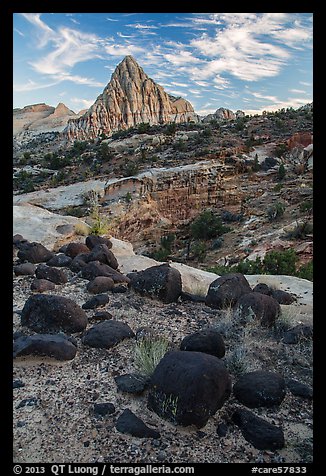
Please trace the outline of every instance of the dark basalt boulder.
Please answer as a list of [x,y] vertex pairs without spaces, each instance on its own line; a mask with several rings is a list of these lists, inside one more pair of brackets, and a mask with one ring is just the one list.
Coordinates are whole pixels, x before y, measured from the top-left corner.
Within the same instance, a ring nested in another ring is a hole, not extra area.
[[247,293],[252,292],[251,288],[245,276],[240,273],[231,273],[219,277],[210,284],[206,298],[205,303],[209,306],[213,308],[221,309],[231,305],[234,306],[238,300],[242,295]]

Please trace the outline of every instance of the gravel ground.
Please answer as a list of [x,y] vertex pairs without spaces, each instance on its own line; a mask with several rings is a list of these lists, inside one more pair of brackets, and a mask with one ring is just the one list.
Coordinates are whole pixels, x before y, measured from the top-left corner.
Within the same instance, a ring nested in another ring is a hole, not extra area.
[[[21,357],[14,360],[13,371],[15,380],[20,380],[26,385],[14,389],[13,417],[14,423],[14,463],[92,463],[101,462],[124,463],[225,463],[230,462],[273,463],[308,463],[312,461],[312,402],[293,395],[288,391],[280,407],[253,409],[254,413],[270,422],[283,427],[286,445],[281,451],[259,451],[244,439],[239,428],[231,422],[230,417],[234,409],[241,406],[232,396],[200,431],[195,427],[179,427],[163,420],[147,408],[147,393],[137,396],[118,391],[114,379],[118,375],[136,371],[134,360],[135,338],[127,339],[108,350],[91,348],[81,344],[81,334],[74,334],[78,343],[78,350],[75,359],[64,363],[44,358]],[[244,364],[247,371],[259,369],[279,371],[287,377],[312,385],[312,342],[305,341],[294,345],[284,345],[272,331],[253,326],[241,333],[228,324],[228,310],[221,312],[209,308],[202,303],[184,302],[165,304],[137,295],[131,290],[124,294],[109,294],[111,300],[103,309],[110,312],[113,318],[127,323],[134,332],[140,327],[149,325],[157,334],[166,336],[170,343],[170,348],[179,348],[182,337],[208,326],[220,327],[223,323],[227,333],[225,360],[229,359],[234,349],[241,344],[247,349]],[[116,420],[126,408],[130,409],[150,427],[160,432],[160,439],[138,438],[118,432],[115,427]],[[33,276],[14,277],[14,301],[13,328],[29,336],[34,333],[20,325],[20,313],[26,300],[31,295],[30,286]],[[87,281],[76,276],[68,270],[69,282],[64,285],[58,285],[53,293],[72,298],[81,306],[91,295],[86,291]],[[96,416],[93,411],[94,403],[110,402],[114,404],[115,412],[105,417]],[[217,429],[220,423],[226,423],[227,431],[224,437],[218,436]],[[88,329],[97,322],[92,319],[94,310],[86,311],[89,321]],[[17,408],[24,399],[30,399],[27,405]],[[237,378],[230,368],[232,380]],[[306,316],[307,320],[311,320],[313,316]]]

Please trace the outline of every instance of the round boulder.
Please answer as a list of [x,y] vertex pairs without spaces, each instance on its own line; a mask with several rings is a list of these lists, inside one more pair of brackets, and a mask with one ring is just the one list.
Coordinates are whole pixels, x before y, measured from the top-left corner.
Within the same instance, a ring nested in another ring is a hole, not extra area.
[[265,327],[270,327],[274,326],[276,320],[281,313],[281,309],[279,303],[271,296],[263,294],[256,292],[252,292],[243,295],[239,298],[235,307],[238,312],[241,319],[245,322],[248,316],[253,313],[255,318],[260,321],[261,325]]
[[65,251],[65,254],[70,257],[73,258],[82,253],[88,253],[89,251],[89,249],[85,244],[76,242],[73,242],[69,243]]
[[96,246],[101,244],[105,244],[109,250],[110,249],[112,248],[112,243],[108,238],[101,236],[94,235],[90,235],[86,237],[86,241],[85,242],[88,248],[91,250]]
[[118,271],[105,264],[98,261],[92,261],[83,266],[81,270],[81,274],[84,279],[92,280],[98,276],[102,276],[111,277],[115,283],[118,282],[122,282],[129,283],[130,279]]
[[128,276],[131,280],[131,285],[136,292],[149,297],[158,299],[165,303],[176,302],[182,291],[182,284],[180,272],[166,264],[154,266],[142,271],[128,274]]
[[34,275],[36,268],[35,264],[31,263],[24,263],[14,266],[14,272],[16,276],[25,275]]
[[272,290],[267,284],[263,283],[258,283],[253,289],[254,292],[259,292],[257,293],[268,295],[272,295]]
[[222,276],[213,281],[210,285],[208,291],[205,301],[205,304],[213,308],[221,309],[226,307],[230,305],[234,306],[239,298],[244,294],[252,292],[251,288],[245,276],[240,273],[231,273]]
[[192,334],[185,337],[181,342],[180,349],[184,351],[190,351],[201,352],[212,355],[219,358],[223,358],[225,354],[225,346],[223,338],[220,333],[213,329],[206,329]]
[[34,291],[41,293],[47,291],[51,291],[55,289],[55,283],[46,279],[41,279],[35,278],[31,284],[31,290]]
[[289,293],[285,291],[277,289],[278,290],[272,290],[272,297],[280,304],[287,305],[292,304],[295,300],[295,298]]
[[233,393],[237,400],[250,408],[265,407],[269,407],[277,405],[280,405],[284,398],[286,393],[286,386],[284,378],[280,374],[267,371],[254,371],[242,375],[233,386]]
[[169,351],[161,360],[157,366],[151,378],[147,407],[163,418],[179,425],[186,426],[193,424],[200,428],[206,424],[210,416],[214,415],[229,397],[231,392],[231,381],[230,376],[223,362],[214,356],[199,352]]
[[36,332],[43,333],[55,333],[59,331],[64,331],[72,333],[83,331],[87,325],[87,317],[85,311],[72,300],[62,296],[37,294],[29,297],[24,306],[21,316],[21,324],[28,327]]
[[94,309],[98,307],[101,307],[105,305],[109,302],[109,298],[107,294],[99,294],[86,301],[82,306],[82,308],[85,309]]
[[106,292],[112,289],[114,285],[114,282],[112,278],[103,276],[98,276],[95,278],[87,284],[87,291],[93,294],[97,294],[101,293]]

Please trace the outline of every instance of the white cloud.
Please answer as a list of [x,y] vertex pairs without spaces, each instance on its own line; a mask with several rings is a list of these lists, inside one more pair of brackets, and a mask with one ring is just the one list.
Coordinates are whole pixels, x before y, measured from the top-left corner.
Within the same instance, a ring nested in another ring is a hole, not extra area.
[[139,53],[142,53],[146,51],[144,48],[136,46],[136,45],[129,44],[119,45],[116,44],[112,45],[106,45],[105,48],[106,53],[107,53],[113,56],[122,56],[131,55]]
[[300,107],[308,103],[312,102],[312,98],[288,98],[287,100],[283,101],[279,100],[273,104],[269,105],[262,106],[260,109],[251,109],[245,110],[243,111],[247,114],[260,114],[264,111],[270,112],[278,110],[284,108],[288,108],[292,107],[295,109]]
[[289,92],[300,94],[305,94],[306,92],[304,90],[294,89],[289,89]]
[[115,22],[120,21],[118,19],[114,19],[109,17],[106,17],[106,20],[113,22]]
[[304,86],[312,86],[312,83],[303,81],[299,81],[299,85],[300,84]]
[[134,38],[134,35],[124,35],[120,32],[117,32],[117,35],[122,38]]
[[14,31],[20,35],[20,36],[25,37],[24,33],[22,33],[19,29],[15,28],[14,27]]
[[125,26],[129,27],[142,30],[149,29],[158,29],[158,27],[153,25],[148,25],[136,23],[137,24],[128,24]]
[[167,60],[174,65],[178,66],[188,64],[199,63],[203,63],[201,62],[203,61],[196,57],[190,52],[181,50],[173,54],[170,53],[164,54],[165,59]]
[[85,109],[85,108],[89,109],[94,103],[94,98],[93,100],[89,99],[77,98],[78,97],[73,97],[69,100],[74,104],[76,105],[81,109]]
[[23,92],[30,91],[47,88],[55,85],[59,83],[61,81],[57,81],[45,84],[39,83],[37,83],[31,80],[27,80],[27,82],[23,84],[13,84],[13,91],[16,92]]
[[179,90],[174,90],[167,88],[166,92],[169,94],[171,94],[178,97],[180,96],[181,97],[187,97],[187,94],[185,92],[177,91]]
[[189,85],[185,83],[181,83],[172,81],[171,84],[175,86],[182,87],[188,87]]
[[21,15],[28,21],[32,24],[37,28],[36,44],[38,48],[42,48],[51,40],[55,38],[55,32],[45,23],[41,19],[41,13],[22,13]]

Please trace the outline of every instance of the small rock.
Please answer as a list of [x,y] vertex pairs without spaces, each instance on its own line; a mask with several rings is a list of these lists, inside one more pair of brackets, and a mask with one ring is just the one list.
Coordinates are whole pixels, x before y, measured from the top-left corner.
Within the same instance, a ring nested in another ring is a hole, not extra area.
[[233,388],[233,394],[238,400],[249,408],[264,407],[270,407],[276,405],[280,405],[284,398],[286,393],[285,388],[285,380],[280,374],[273,372],[258,370],[241,375],[234,385]]
[[34,275],[36,268],[35,264],[31,263],[21,263],[23,264],[16,265],[14,268],[14,272],[16,276],[25,275]]
[[121,341],[126,338],[133,337],[134,333],[127,324],[119,321],[108,320],[97,324],[94,326],[85,333],[82,339],[83,344],[87,345],[91,347],[100,348],[104,348],[108,349],[112,347]]
[[115,270],[118,269],[118,262],[112,251],[108,249],[108,247],[104,244],[99,244],[94,247],[93,248],[89,254],[88,259],[89,263],[91,261],[98,261],[100,262],[108,265]]
[[85,309],[93,309],[106,305],[109,301],[109,296],[106,294],[98,294],[90,299],[82,305],[82,308]]
[[180,350],[187,351],[193,351],[206,353],[215,356],[219,358],[223,358],[225,354],[225,346],[223,338],[219,332],[214,329],[209,328],[204,330],[203,330],[187,336],[183,339],[180,346]]
[[305,384],[293,379],[286,379],[285,382],[286,382],[286,386],[290,391],[293,395],[297,396],[311,400],[313,397],[313,388],[308,385]]
[[300,324],[298,324],[298,325],[286,331],[283,337],[283,342],[287,344],[296,344],[302,339],[312,338],[313,336],[313,327],[308,325]]
[[116,410],[114,405],[112,403],[108,403],[104,402],[105,403],[95,403],[93,408],[93,412],[98,415],[103,416],[110,415],[114,413],[115,413]]
[[59,285],[59,284],[63,284],[67,283],[68,279],[66,275],[63,270],[52,267],[50,267],[44,264],[42,264],[37,267],[36,272],[36,277],[39,279],[45,279]]
[[34,291],[41,293],[46,291],[50,291],[55,289],[56,286],[55,285],[53,282],[46,279],[41,279],[35,278],[31,284],[31,290]]
[[135,291],[143,295],[158,299],[165,303],[176,302],[182,291],[182,284],[180,272],[172,267],[168,264],[162,264],[164,265],[153,266],[138,272],[128,274],[128,276],[131,280],[131,285]]
[[224,423],[220,423],[217,428],[217,430],[216,430],[219,437],[225,437],[227,434],[228,430],[228,426]]
[[21,337],[14,342],[14,358],[22,356],[30,355],[45,356],[53,358],[60,361],[67,360],[72,360],[76,354],[77,348],[66,336],[47,334],[39,334],[31,336]]
[[84,279],[92,280],[98,276],[104,276],[111,277],[115,283],[120,283],[124,282],[129,283],[130,279],[126,276],[107,265],[98,261],[92,261],[83,266],[81,270],[81,274]]
[[245,323],[247,318],[251,313],[258,320],[263,327],[271,327],[275,325],[275,322],[281,312],[281,309],[279,304],[273,297],[268,295],[255,292],[251,292],[241,296],[238,300],[236,304],[235,308],[239,313]]
[[120,432],[129,434],[136,437],[143,438],[156,438],[154,439],[160,438],[160,433],[150,428],[139,418],[132,412],[128,409],[125,409],[118,419],[116,423],[116,429]]
[[97,276],[91,281],[87,284],[87,291],[94,294],[97,294],[106,292],[110,290],[114,287],[114,282],[112,278],[103,276]]
[[85,267],[87,264],[87,258],[88,254],[84,253],[82,253],[73,258],[69,266],[70,270],[76,273],[80,272],[84,266]]
[[47,263],[48,266],[59,267],[69,267],[72,261],[72,258],[68,256],[63,253],[59,253],[49,260]]
[[285,444],[284,439],[284,434],[282,428],[276,426],[257,416],[248,410],[244,409],[238,409],[233,413],[232,420],[241,430],[243,437],[256,448],[260,450],[270,450],[274,451],[283,448]]
[[33,243],[28,243],[24,249],[20,249],[17,256],[22,261],[27,261],[31,263],[37,263],[46,262],[54,256],[53,252],[49,250],[41,244],[36,242],[31,242]]
[[272,297],[276,300],[277,300],[279,304],[287,305],[292,304],[295,300],[295,298],[289,293],[285,291],[277,289],[278,290],[272,290]]
[[88,322],[86,313],[72,300],[63,296],[36,294],[29,297],[24,306],[21,316],[21,324],[28,327],[36,332],[45,333],[55,333],[59,331],[68,332],[82,332],[86,327]]
[[92,319],[102,321],[113,318],[112,314],[106,311],[99,311],[95,313],[93,317],[92,315]]
[[271,296],[272,294],[272,290],[267,284],[263,283],[258,283],[253,289],[254,292],[258,292],[258,293],[267,295]]
[[38,404],[38,399],[35,397],[30,397],[32,398],[27,398],[22,400],[16,407],[16,409],[22,408],[26,406],[34,406]]
[[87,247],[91,250],[96,246],[101,244],[105,244],[109,250],[110,249],[112,248],[112,243],[109,239],[109,238],[104,237],[95,235],[90,235],[86,237],[86,241],[85,242]]
[[13,382],[13,389],[20,388],[25,386],[25,383],[23,382],[19,379],[15,380]]
[[65,254],[71,258],[75,258],[78,255],[82,253],[87,253],[89,252],[89,248],[84,244],[82,243],[72,242],[70,243],[69,243],[65,251]]
[[149,379],[141,375],[137,374],[123,374],[125,375],[118,376],[114,378],[119,391],[135,394],[141,394],[146,388],[149,382]]
[[72,235],[74,232],[74,225],[70,224],[62,224],[64,225],[59,225],[56,227],[56,231],[61,234],[64,235]]
[[235,305],[238,299],[244,294],[252,292],[251,288],[245,276],[240,273],[229,273],[218,278],[211,283],[209,287],[205,302],[209,307],[220,309],[224,308],[230,305]]

